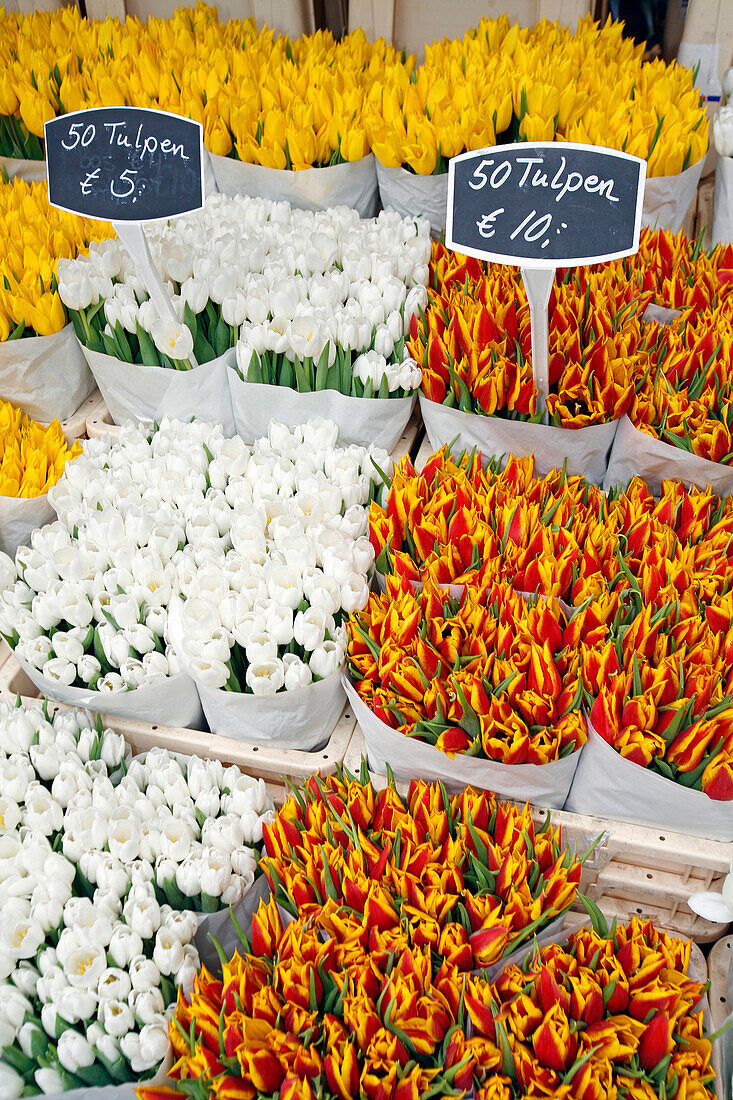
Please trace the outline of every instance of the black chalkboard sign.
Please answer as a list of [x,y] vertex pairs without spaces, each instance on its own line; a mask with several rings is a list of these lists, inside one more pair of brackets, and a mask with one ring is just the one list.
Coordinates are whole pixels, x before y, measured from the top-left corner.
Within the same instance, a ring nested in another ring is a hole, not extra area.
[[638,247],[647,162],[619,151],[574,143],[538,142],[499,146],[465,153],[450,159],[449,168],[446,244],[456,251],[503,263],[542,268],[588,264],[634,253]]
[[163,111],[131,107],[111,107],[86,110],[63,115],[45,123],[45,134],[49,198],[52,205],[87,217],[106,220],[138,222],[158,220],[201,208],[203,204],[203,144],[201,123]]

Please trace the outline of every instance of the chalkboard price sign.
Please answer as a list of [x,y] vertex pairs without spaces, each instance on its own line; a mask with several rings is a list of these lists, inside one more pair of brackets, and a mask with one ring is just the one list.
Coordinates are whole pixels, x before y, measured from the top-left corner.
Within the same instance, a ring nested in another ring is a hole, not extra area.
[[202,127],[195,121],[162,111],[131,107],[111,107],[86,110],[60,116],[45,123],[45,133],[49,198],[52,205],[87,217],[118,222],[138,222],[159,220],[201,208],[203,204]]
[[628,255],[638,249],[647,162],[619,151],[574,143],[538,142],[499,146],[461,154],[449,162],[446,244],[456,251],[498,262],[540,268],[588,264]]

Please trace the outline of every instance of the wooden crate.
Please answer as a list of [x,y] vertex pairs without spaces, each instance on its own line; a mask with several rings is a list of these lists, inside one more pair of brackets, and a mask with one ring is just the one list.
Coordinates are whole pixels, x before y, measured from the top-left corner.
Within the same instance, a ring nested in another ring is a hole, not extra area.
[[[155,746],[174,752],[221,760],[226,764],[235,764],[250,775],[262,778],[277,789],[282,800],[284,793],[284,781],[301,782],[319,770],[326,774],[332,773],[343,762],[355,729],[355,721],[348,703],[324,748],[312,752],[261,745],[207,732],[123,718],[116,715],[103,715],[106,724],[125,735],[138,753]],[[12,654],[8,654],[5,661],[0,664],[0,698],[21,698],[26,704],[42,702],[41,693],[20,667]],[[49,707],[67,709],[75,707],[49,700]]]
[[[92,412],[88,416],[86,422],[86,433],[89,438],[96,438],[106,435],[118,436],[119,426],[114,423],[102,397],[98,393],[98,401]],[[416,405],[411,418],[398,442],[392,452],[391,457],[396,461],[406,454],[414,454],[420,441],[422,425],[418,406]]]
[[[717,842],[652,828],[556,810],[550,811],[533,807],[534,820],[540,826],[549,811],[553,823],[562,827],[565,843],[583,852],[599,834],[602,840],[584,867],[582,890],[596,902],[609,919],[626,920],[633,916],[650,917],[658,924],[702,944],[714,942],[726,932],[726,926],[706,921],[692,912],[687,905],[687,897],[699,890],[716,890],[728,872],[733,851],[733,843]],[[357,727],[344,760],[344,766],[357,776],[366,750],[362,731]],[[372,775],[376,787],[386,783],[384,776]]]
[[733,959],[733,936],[726,936],[715,944],[710,951],[707,962],[708,975],[710,982],[709,999],[714,1029],[720,1028],[729,1014],[733,1011],[733,1004],[729,1003],[728,990],[728,981],[729,973]]
[[113,421],[102,396],[97,389],[95,395],[97,400],[87,413],[86,424],[86,433],[89,439],[108,434],[114,436],[118,434],[119,428]]
[[92,410],[96,408],[102,399],[96,385],[93,391],[72,416],[60,423],[68,443],[72,443],[86,435],[87,418]]

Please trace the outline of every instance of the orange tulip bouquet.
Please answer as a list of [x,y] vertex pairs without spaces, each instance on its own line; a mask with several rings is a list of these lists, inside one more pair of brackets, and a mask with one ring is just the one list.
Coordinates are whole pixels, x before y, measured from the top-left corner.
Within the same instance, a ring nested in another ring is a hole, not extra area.
[[[685,478],[704,486],[716,474],[725,480],[713,486],[726,492],[731,486],[733,408],[729,363],[733,334],[730,317],[733,288],[733,246],[719,247],[709,256],[680,234],[643,231],[637,255],[598,266],[558,271],[550,300],[549,394],[546,414],[539,409],[532,371],[529,307],[519,271],[451,253],[440,244],[433,245],[427,310],[411,324],[409,350],[423,370],[421,410],[433,447],[457,438],[457,448],[477,446],[486,453],[535,453],[543,473],[567,459],[569,471],[608,485],[627,481],[633,473],[649,474],[658,489],[660,458],[671,461]],[[651,306],[673,311],[661,324]],[[618,421],[622,427],[606,473]]]
[[504,795],[558,808],[565,803],[586,731],[580,708],[583,695],[578,651],[566,650],[562,642],[564,617],[556,599],[527,600],[504,582],[467,587],[461,597],[454,599],[429,580],[419,593],[400,578],[388,577],[385,594],[372,594],[366,607],[348,620],[349,677],[346,686],[367,744],[371,766],[383,771],[388,761],[398,777],[444,777],[454,788],[472,780]]
[[450,799],[442,786],[412,783],[405,799],[390,785],[379,791],[346,775],[310,779],[303,790],[291,796],[266,834],[263,865],[275,894],[254,916],[250,934],[230,959],[221,951],[221,979],[202,968],[189,995],[180,990],[169,1032],[176,1059],[166,1086],[139,1088],[139,1100],[167,1100],[181,1094],[201,1100],[403,1100],[471,1096],[479,1100],[517,1100],[521,1097],[548,1096],[587,1100],[715,1097],[711,1042],[703,1018],[705,988],[690,968],[690,946],[639,920],[609,930],[598,908],[588,901],[594,927],[542,937],[542,930],[575,900],[581,864],[560,847],[560,837],[549,824],[535,833],[527,808],[501,804],[489,793],[468,789]]
[[[510,459],[502,472],[494,460],[484,467],[479,454],[451,458],[444,447],[417,474],[407,457],[397,465],[384,504],[371,504],[369,532],[384,587],[349,624],[351,693],[375,769],[390,760],[402,774],[447,775],[475,782],[484,758],[506,764],[552,764],[556,771],[580,761],[567,804],[579,811],[643,821],[723,839],[733,837],[733,737],[728,733],[733,716],[733,499],[668,480],[658,500],[638,478],[622,493],[606,494],[580,477],[554,470],[543,478],[534,477],[532,459]],[[590,741],[586,744],[584,710],[590,714]],[[534,607],[528,594],[543,598]],[[398,741],[410,737],[409,750]]]

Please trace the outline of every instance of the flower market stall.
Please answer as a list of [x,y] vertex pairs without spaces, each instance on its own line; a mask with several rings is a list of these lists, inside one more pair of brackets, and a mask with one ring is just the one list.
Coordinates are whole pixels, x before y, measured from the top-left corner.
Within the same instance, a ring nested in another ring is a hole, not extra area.
[[733,245],[687,238],[681,226],[709,147],[706,108],[690,69],[648,58],[615,21],[517,25],[504,13],[414,55],[357,27],[337,38],[324,29],[295,38],[200,3],[165,17],[90,20],[72,8],[0,13],[0,443],[0,1100],[74,1093],[74,1100],[530,1100],[711,1100],[733,1095],[731,1039],[724,1027],[733,857]]

